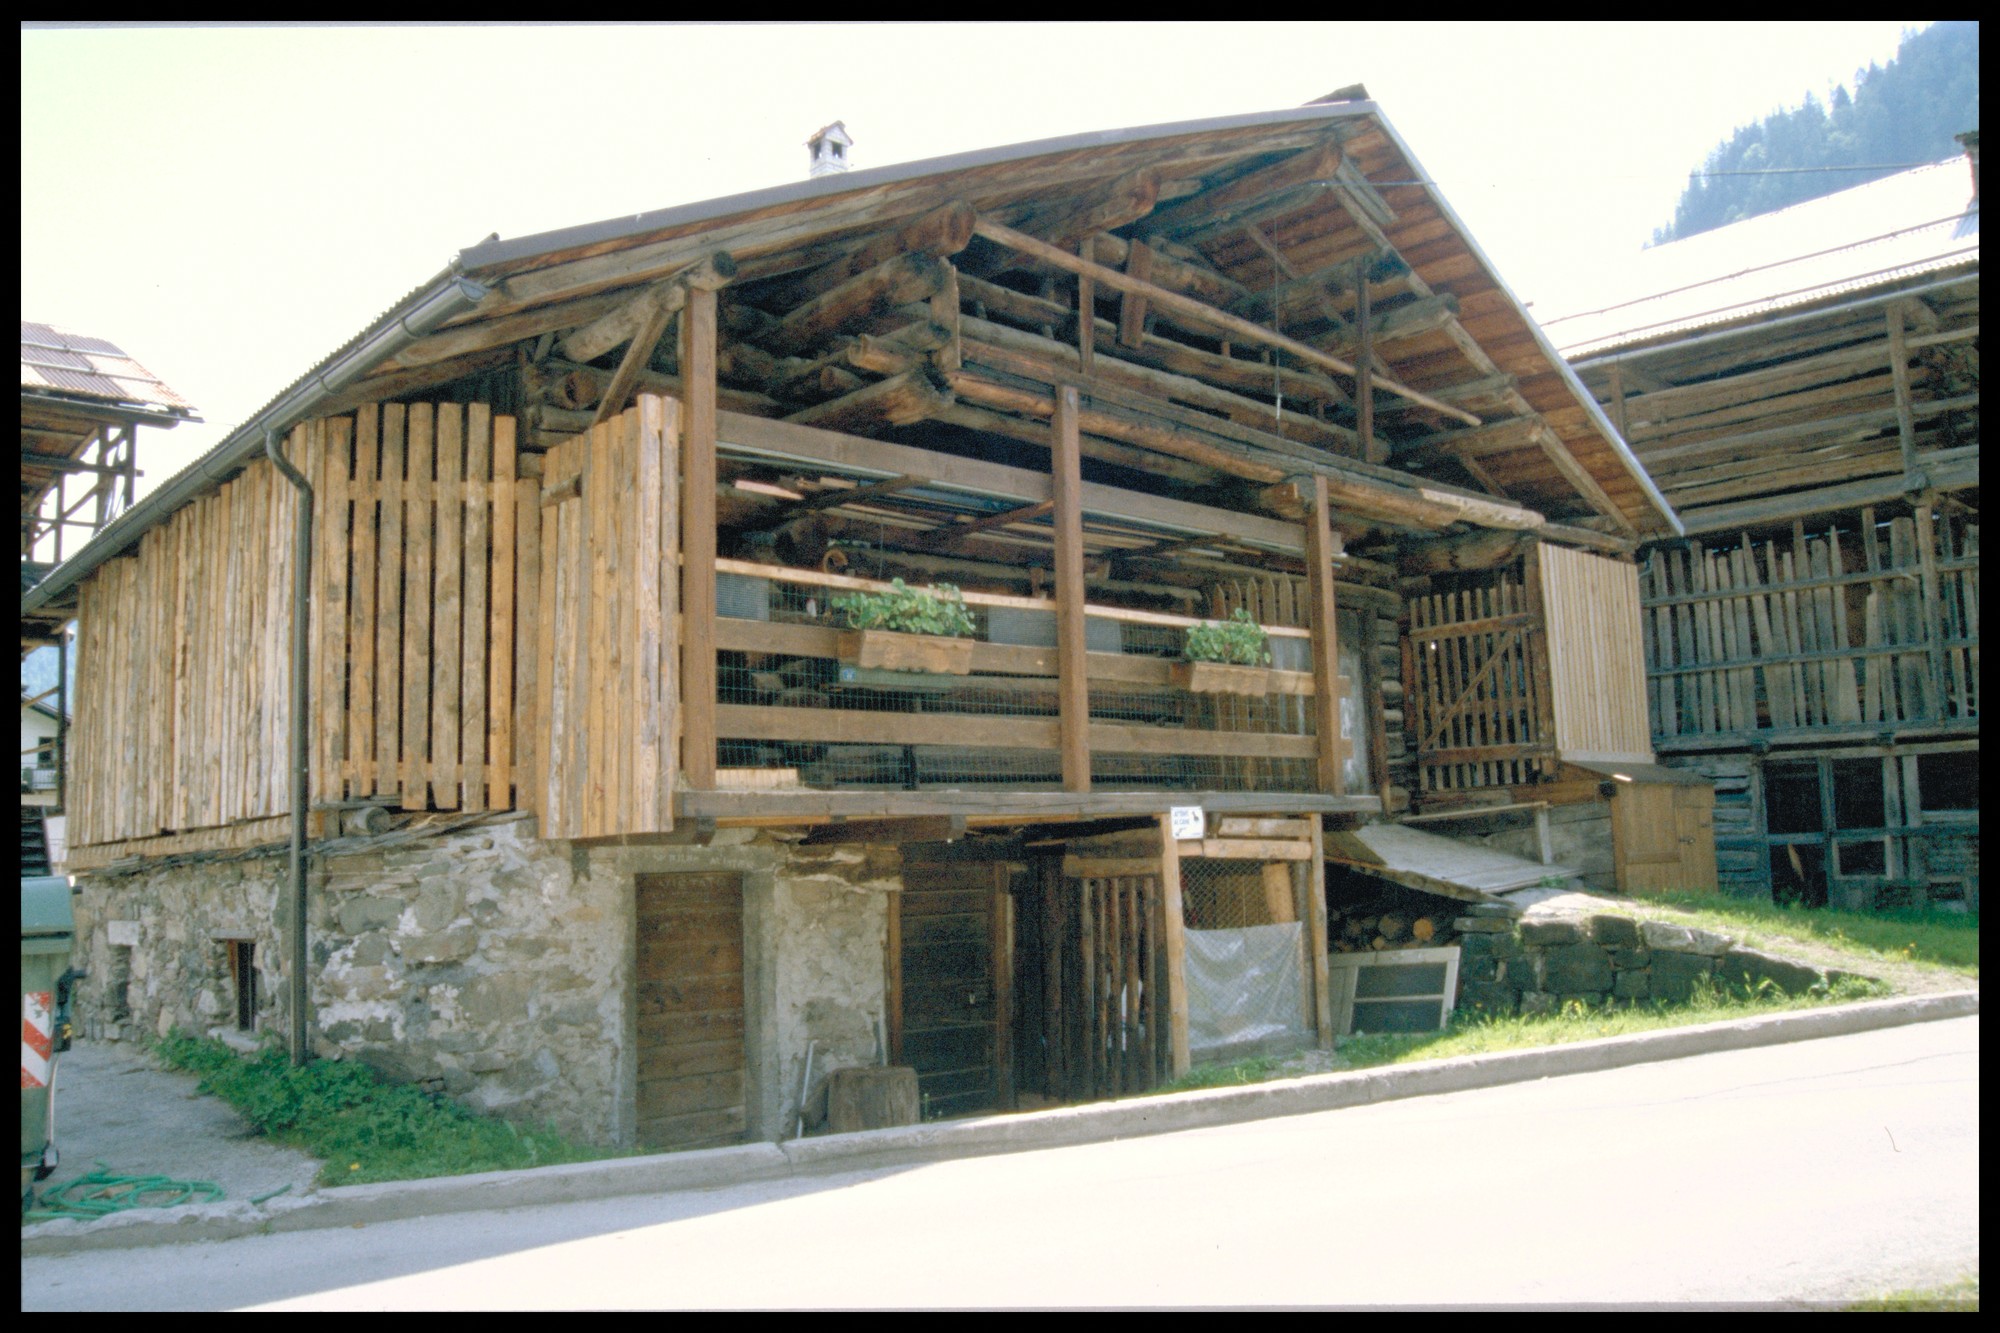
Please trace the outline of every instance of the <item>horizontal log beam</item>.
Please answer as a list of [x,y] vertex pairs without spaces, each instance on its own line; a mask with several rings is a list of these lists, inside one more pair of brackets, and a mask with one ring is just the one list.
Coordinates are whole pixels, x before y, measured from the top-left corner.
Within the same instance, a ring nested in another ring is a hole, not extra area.
[[926,370],[913,370],[866,386],[837,399],[791,414],[787,421],[822,429],[856,432],[887,426],[905,426],[934,418],[953,401],[951,395],[931,383]]
[[1269,165],[1251,171],[1156,212],[1144,227],[1145,234],[1168,236],[1225,223],[1271,198],[1316,182],[1332,182],[1344,156],[1339,144],[1328,141],[1292,154]]
[[969,203],[952,201],[924,213],[898,229],[878,235],[829,262],[760,295],[759,302],[777,309],[792,309],[822,295],[889,260],[910,252],[945,258],[963,251],[970,241],[976,215]]
[[824,342],[852,321],[900,306],[926,301],[944,285],[949,267],[944,260],[924,253],[899,254],[844,282],[784,316],[764,341],[768,349],[781,355],[800,353]]
[[688,289],[719,289],[736,274],[736,263],[727,253],[717,252],[667,278],[644,289],[616,309],[580,327],[558,341],[557,350],[570,362],[589,363],[626,343],[663,315],[670,317],[683,306]]
[[[1172,311],[1216,330],[1268,346],[1316,366],[1350,377],[1358,372],[1352,363],[1193,299],[1077,257],[982,217],[975,226],[978,234],[1119,291],[1142,293],[1163,312]],[[1480,424],[1479,418],[1431,398],[1385,376],[1374,379],[1375,388],[1426,406],[1445,416],[1475,426]]]

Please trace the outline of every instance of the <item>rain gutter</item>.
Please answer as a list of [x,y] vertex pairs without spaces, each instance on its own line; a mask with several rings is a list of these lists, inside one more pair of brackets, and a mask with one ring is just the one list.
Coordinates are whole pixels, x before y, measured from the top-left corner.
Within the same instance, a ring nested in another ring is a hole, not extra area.
[[308,973],[307,851],[308,789],[308,612],[315,494],[309,483],[280,449],[281,433],[274,427],[264,431],[264,454],[300,495],[295,532],[293,598],[291,606],[289,756],[290,845],[288,866],[290,890],[289,1050],[292,1066],[301,1068],[311,1056],[307,1041]]
[[147,531],[188,502],[230,478],[265,451],[266,434],[282,434],[312,415],[321,404],[393,355],[483,299],[489,289],[459,273],[456,265],[311,371],[197,461],[112,521],[92,541],[22,597],[23,614],[48,608],[105,563],[128,550]]

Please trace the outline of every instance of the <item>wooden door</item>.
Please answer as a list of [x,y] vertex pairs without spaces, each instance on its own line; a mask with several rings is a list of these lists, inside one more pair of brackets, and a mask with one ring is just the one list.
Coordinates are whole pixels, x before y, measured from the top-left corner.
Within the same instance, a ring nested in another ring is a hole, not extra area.
[[900,1017],[895,1060],[916,1070],[926,1119],[1011,1107],[1013,1098],[1011,1050],[1012,902],[1005,890],[1006,868],[993,863],[915,859],[918,848],[906,848],[902,890],[891,909],[897,913]]
[[1619,783],[1611,804],[1617,888],[1625,892],[1656,892],[1672,890],[1713,891],[1717,888],[1717,868],[1713,830],[1714,789],[1706,784]]
[[637,926],[637,1138],[643,1146],[661,1148],[710,1146],[741,1141],[746,1132],[743,914],[740,878],[733,874],[669,874],[637,877],[635,899]]

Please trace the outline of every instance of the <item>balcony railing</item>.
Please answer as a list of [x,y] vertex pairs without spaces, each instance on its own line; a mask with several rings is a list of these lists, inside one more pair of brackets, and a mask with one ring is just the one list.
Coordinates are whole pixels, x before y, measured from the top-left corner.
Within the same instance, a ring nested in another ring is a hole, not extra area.
[[[967,593],[976,628],[966,674],[888,670],[843,661],[843,623],[830,603],[844,591],[887,589],[871,580],[726,560],[718,562],[718,786],[728,787],[1057,789],[1062,785],[1055,602],[1046,599]],[[1268,625],[1274,666],[1247,686],[1259,692],[1222,694],[1190,689],[1178,668],[1190,617],[1092,604],[1086,618],[1090,769],[1093,787],[1104,789],[1311,792],[1315,782],[1310,635],[1303,629]]]

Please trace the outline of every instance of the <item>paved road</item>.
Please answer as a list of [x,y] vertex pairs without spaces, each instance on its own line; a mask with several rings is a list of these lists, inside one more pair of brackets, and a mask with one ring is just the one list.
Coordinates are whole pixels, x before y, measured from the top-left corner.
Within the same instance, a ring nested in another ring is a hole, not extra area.
[[1367,1107],[1113,1143],[672,1195],[406,1221],[354,1229],[24,1261],[24,1309],[220,1308],[253,1305],[312,1309],[1217,1305],[1739,1302],[1818,1300],[1949,1279],[1978,1269],[1978,1019],[1970,1018]]

